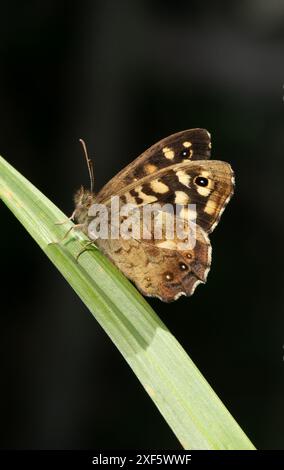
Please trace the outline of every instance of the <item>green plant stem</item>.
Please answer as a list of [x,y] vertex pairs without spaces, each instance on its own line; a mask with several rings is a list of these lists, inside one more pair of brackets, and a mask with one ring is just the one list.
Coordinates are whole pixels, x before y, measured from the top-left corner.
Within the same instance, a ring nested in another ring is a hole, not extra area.
[[[86,238],[82,233],[73,231],[64,242],[57,243],[72,225],[71,221],[61,226],[55,224],[67,217],[38,190],[0,156],[0,197],[26,229],[73,288],[115,344],[185,449],[254,449],[253,445],[201,374],[179,343],[169,331],[145,300],[125,277],[95,248],[82,254],[77,263],[76,256],[81,249],[83,242]],[[20,257],[21,253],[16,253],[17,248],[13,248],[16,256]],[[113,400],[117,399],[114,392]]]

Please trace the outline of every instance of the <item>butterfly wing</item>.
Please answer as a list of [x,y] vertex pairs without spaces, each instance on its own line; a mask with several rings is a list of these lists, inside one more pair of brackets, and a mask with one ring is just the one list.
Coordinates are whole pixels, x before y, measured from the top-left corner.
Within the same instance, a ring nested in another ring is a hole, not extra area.
[[185,161],[206,160],[210,158],[211,148],[211,142],[210,135],[206,129],[191,129],[179,132],[169,136],[159,141],[148,149],[120,172],[106,184],[98,194],[96,199],[98,203],[104,202],[114,194],[118,194],[122,189],[136,181],[137,182],[146,177],[155,173],[160,170]]
[[[180,212],[185,218],[188,211],[195,210],[196,218],[196,222],[205,232],[210,233],[216,227],[225,208],[233,194],[234,188],[234,175],[231,166],[225,162],[211,160],[213,161],[196,161],[187,163],[183,163],[170,168],[166,172],[162,172],[152,181],[145,182],[141,189],[140,194],[144,192],[149,196],[151,188],[154,194],[156,185],[158,190],[163,184],[164,194],[159,194],[157,199],[160,204],[171,204],[180,206]],[[192,220],[192,215],[188,217]]]
[[[143,240],[131,236],[127,239],[121,237],[117,239],[106,238],[97,240],[96,244],[108,257],[137,287],[145,296],[156,297],[165,302],[170,302],[176,300],[182,295],[191,296],[198,284],[206,282],[207,275],[209,271],[211,262],[211,246],[207,235],[200,227],[196,226],[196,237],[194,245],[190,248],[186,247],[178,240],[168,240],[164,239],[156,240]],[[142,220],[142,207],[139,211]]]
[[[138,182],[133,182],[115,195],[119,196],[122,204],[133,204],[139,207],[155,203],[159,203],[161,205],[170,204],[174,206],[179,205],[185,217],[188,204],[196,213],[196,223],[209,233],[213,231],[219,221],[221,216],[233,193],[234,187],[234,175],[231,166],[225,162],[211,160],[213,161],[194,161],[185,162],[167,167],[151,175],[146,176]],[[110,204],[110,199],[104,203]]]

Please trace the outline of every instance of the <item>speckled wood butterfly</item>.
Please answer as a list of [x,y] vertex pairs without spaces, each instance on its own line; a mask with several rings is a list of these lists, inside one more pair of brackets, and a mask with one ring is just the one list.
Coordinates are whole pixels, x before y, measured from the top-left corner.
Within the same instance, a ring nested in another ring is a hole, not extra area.
[[205,283],[211,262],[211,247],[208,235],[216,227],[223,212],[233,193],[234,185],[233,171],[228,163],[216,160],[210,161],[211,142],[209,133],[203,129],[190,129],[172,135],[156,143],[126,167],[105,185],[97,195],[93,191],[93,175],[92,166],[87,156],[92,183],[90,191],[82,188],[76,193],[74,217],[78,227],[88,234],[88,227],[92,218],[88,209],[95,203],[110,206],[111,195],[119,196],[122,203],[133,203],[137,209],[142,215],[142,208],[158,203],[163,207],[167,204],[178,205],[193,204],[196,208],[196,226],[195,245],[189,249],[180,248],[175,237],[169,240],[162,235],[162,239],[157,240],[152,236],[139,239],[132,237],[128,239],[97,238],[95,243],[108,257],[137,287],[146,296],[157,297],[163,301],[168,302],[178,299],[182,295],[191,295],[198,284]]

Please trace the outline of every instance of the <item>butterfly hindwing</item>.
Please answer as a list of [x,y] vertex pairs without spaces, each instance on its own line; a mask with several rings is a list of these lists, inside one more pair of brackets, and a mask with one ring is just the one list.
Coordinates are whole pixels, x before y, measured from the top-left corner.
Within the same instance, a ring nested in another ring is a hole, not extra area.
[[[127,239],[121,237],[115,240],[105,239],[98,239],[96,243],[98,246],[108,257],[128,278],[134,282],[137,287],[145,296],[156,297],[165,302],[170,302],[177,299],[182,295],[191,296],[198,284],[206,282],[211,262],[211,246],[207,235],[201,228],[197,226],[194,246],[190,247],[186,247],[180,244],[179,240],[171,241],[164,239],[158,240],[150,239],[146,240],[136,239],[135,236],[131,236]],[[138,210],[142,218],[142,207]]]

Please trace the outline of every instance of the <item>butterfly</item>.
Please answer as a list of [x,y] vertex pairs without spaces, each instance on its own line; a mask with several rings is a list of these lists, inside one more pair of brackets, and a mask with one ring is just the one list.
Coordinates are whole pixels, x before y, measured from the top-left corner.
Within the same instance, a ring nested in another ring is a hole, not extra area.
[[[223,212],[233,193],[234,187],[234,175],[230,165],[224,161],[209,160],[211,152],[211,140],[209,132],[204,129],[197,128],[182,131],[166,137],[149,148],[108,182],[96,195],[93,190],[93,168],[83,142],[91,179],[91,189],[80,188],[75,195],[74,219],[80,229],[89,236],[89,226],[94,219],[89,209],[95,204],[103,205],[110,211],[112,196],[118,196],[121,204],[132,204],[136,210],[136,221],[141,221],[145,208],[151,208],[158,203],[161,208],[157,215],[167,215],[174,223],[181,217],[177,210],[168,214],[164,209],[169,205],[187,211],[186,206],[195,207],[195,243],[190,246],[178,242],[176,234],[170,239],[166,238],[164,217],[159,218],[160,237],[156,239],[153,235],[153,226],[148,224],[148,236],[139,237],[132,235],[134,229],[128,226],[129,237],[97,237],[94,241],[96,245],[136,286],[144,296],[156,297],[165,302],[173,301],[183,295],[191,296],[198,284],[206,282],[211,263],[211,247],[209,236],[218,223]],[[183,234],[190,231],[188,220],[183,217]],[[126,219],[122,217],[120,223]]]

